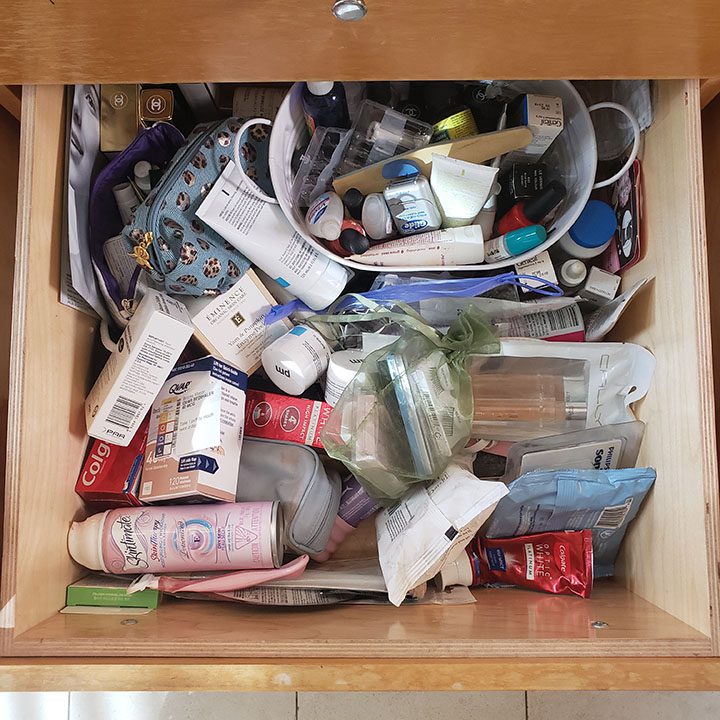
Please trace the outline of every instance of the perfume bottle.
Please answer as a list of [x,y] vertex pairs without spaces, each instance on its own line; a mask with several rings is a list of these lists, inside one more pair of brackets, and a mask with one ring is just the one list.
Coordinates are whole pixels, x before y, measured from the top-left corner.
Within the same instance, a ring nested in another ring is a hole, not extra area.
[[[492,358],[489,364],[496,367],[472,367],[471,375],[474,406],[472,430],[474,436],[492,440],[521,440],[584,429],[587,415],[587,378],[584,361],[571,361],[549,358]],[[531,363],[540,366],[537,372],[531,369]]]

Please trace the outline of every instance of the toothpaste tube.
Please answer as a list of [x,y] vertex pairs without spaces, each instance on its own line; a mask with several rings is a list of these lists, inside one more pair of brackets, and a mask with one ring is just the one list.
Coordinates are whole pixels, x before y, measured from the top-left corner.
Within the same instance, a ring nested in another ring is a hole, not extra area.
[[477,537],[467,546],[465,554],[441,569],[438,579],[443,587],[458,584],[471,586],[490,585],[510,585],[557,594],[569,594],[587,598],[592,590],[593,573],[592,530],[585,530],[578,532],[551,532],[521,537],[492,539]]

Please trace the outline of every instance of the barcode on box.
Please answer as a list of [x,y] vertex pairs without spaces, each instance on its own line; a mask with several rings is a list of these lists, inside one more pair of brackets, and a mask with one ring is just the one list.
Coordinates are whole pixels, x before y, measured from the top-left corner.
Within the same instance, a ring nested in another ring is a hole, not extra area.
[[628,498],[623,505],[609,506],[605,507],[596,522],[594,527],[608,529],[616,529],[622,526],[632,506],[633,498]]
[[142,496],[144,497],[152,494],[152,491],[153,483],[150,481],[143,483],[141,495]]
[[130,430],[138,414],[142,407],[142,404],[131,399],[119,396],[110,411],[107,418],[107,422],[123,428],[127,430]]
[[525,543],[524,546],[526,558],[526,579],[531,580],[535,580],[535,566],[534,547],[532,543]]

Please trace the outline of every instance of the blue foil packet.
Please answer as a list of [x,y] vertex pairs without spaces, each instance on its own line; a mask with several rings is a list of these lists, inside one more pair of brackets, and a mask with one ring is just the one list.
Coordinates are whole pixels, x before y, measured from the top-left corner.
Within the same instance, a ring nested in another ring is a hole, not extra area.
[[514,537],[546,532],[591,529],[593,534],[594,577],[605,577],[614,575],[614,563],[628,525],[635,517],[646,495],[656,478],[656,472],[651,467],[608,470],[570,470],[534,471],[522,475],[508,485],[509,494],[499,501],[484,534],[490,538]]

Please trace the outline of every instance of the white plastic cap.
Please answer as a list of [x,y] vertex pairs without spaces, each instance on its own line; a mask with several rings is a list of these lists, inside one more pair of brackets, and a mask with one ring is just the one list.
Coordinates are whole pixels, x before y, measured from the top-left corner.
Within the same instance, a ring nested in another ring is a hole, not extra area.
[[356,349],[337,351],[330,356],[327,372],[326,382],[325,401],[334,407],[343,391],[355,377],[359,370],[363,360],[369,354],[365,351]]
[[443,566],[436,578],[436,583],[440,590],[454,585],[462,585],[468,587],[472,586],[473,576],[470,560],[465,550],[456,560]]
[[560,269],[560,278],[563,283],[569,286],[573,286],[578,285],[584,281],[587,275],[587,269],[584,263],[580,260],[574,259],[576,260],[569,260],[563,263]]
[[313,310],[321,310],[332,304],[340,295],[349,281],[351,276],[350,270],[328,258],[328,263],[318,281],[309,288],[304,288],[296,293],[298,297]]
[[73,522],[68,535],[68,550],[73,559],[78,563],[89,569],[99,571],[108,572],[102,561],[102,531],[107,511],[92,516],[81,522]]
[[365,199],[362,209],[362,224],[368,236],[374,240],[381,240],[385,239],[394,233],[394,225],[392,221],[392,216],[386,203],[383,196],[379,193],[371,193]]
[[309,91],[313,94],[317,96],[325,95],[331,91],[334,85],[334,81],[320,81],[316,82],[307,82],[306,84]]
[[134,167],[134,174],[136,178],[143,178],[148,177],[152,166],[148,161],[143,160],[136,163]]
[[339,238],[342,228],[342,221],[332,217],[326,217],[328,218],[321,221],[318,228],[320,237],[330,240],[335,240]]

